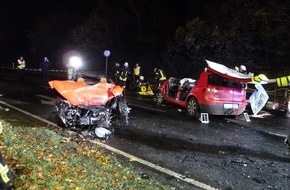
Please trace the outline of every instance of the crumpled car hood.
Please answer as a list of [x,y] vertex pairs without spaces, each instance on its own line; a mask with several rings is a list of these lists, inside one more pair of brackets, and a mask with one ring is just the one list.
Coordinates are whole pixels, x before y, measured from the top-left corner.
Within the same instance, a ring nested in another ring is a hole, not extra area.
[[78,82],[67,80],[63,81],[59,80],[52,80],[54,81],[49,81],[49,84],[51,88],[56,90],[57,91],[68,101],[73,105],[97,106],[105,105],[106,103],[114,97],[119,95],[123,93],[123,88],[114,84],[108,83],[100,83],[93,85],[89,85],[84,82]]

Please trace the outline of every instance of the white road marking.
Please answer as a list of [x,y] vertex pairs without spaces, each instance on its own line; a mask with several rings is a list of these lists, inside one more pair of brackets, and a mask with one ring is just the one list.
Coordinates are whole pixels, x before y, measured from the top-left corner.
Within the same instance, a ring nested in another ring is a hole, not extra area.
[[123,156],[128,158],[154,169],[158,171],[174,177],[180,180],[184,181],[193,185],[201,188],[207,190],[216,190],[216,188],[215,188],[203,183],[191,178],[187,178],[187,177],[183,175],[166,168],[162,167],[150,162],[143,159],[137,157],[131,154],[127,153],[123,151],[110,146],[95,140],[89,140],[97,145],[111,151],[115,153]]
[[[216,190],[216,188],[212,187],[211,186],[191,178],[189,178],[183,175],[166,168],[162,167],[150,162],[123,151],[110,146],[100,142],[96,140],[90,140],[90,141],[103,148],[120,155],[133,160],[149,167],[163,173],[188,183],[206,190]],[[21,109],[0,100],[0,104],[3,104],[13,109],[30,116],[43,122],[55,127],[59,127],[58,125],[45,119]]]
[[18,111],[31,117],[41,121],[48,124],[53,126],[55,127],[59,127],[58,125],[54,123],[40,117],[31,113],[16,107],[5,102],[1,101],[0,100],[0,104],[3,104],[13,109]]

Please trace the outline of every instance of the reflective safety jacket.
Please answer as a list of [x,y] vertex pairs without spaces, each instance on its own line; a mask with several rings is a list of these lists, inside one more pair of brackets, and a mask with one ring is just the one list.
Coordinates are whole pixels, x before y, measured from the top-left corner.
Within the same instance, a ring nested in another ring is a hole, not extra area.
[[12,189],[8,187],[12,187],[13,177],[12,179],[12,174],[7,165],[6,162],[1,153],[0,154],[0,189]]
[[17,59],[18,64],[17,68],[20,69],[24,69],[25,67],[25,61],[23,60],[18,59],[18,61]]
[[290,75],[287,76],[276,78],[276,82],[278,87],[289,87],[290,85]]
[[134,68],[134,74],[135,76],[139,76],[141,71],[141,67],[139,66],[135,67]]
[[119,80],[123,81],[127,81],[127,78],[129,73],[129,69],[127,68],[123,68],[120,73]]
[[161,81],[166,80],[166,76],[163,70],[159,69],[155,70],[157,71],[154,71],[155,78],[157,81]]

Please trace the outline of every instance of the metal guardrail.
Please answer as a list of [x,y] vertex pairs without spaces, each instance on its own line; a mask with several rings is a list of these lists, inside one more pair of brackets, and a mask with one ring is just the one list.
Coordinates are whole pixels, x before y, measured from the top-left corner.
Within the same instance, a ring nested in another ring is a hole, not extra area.
[[[22,69],[22,70],[30,72],[41,72],[41,71],[40,69],[36,69],[24,68],[26,69]],[[18,71],[21,69],[10,67],[0,67],[0,69],[5,69],[13,71]],[[67,70],[60,70],[54,69],[50,69],[49,72],[58,72],[63,73],[63,72],[67,73]]]
[[[29,69],[31,68],[20,69],[8,67],[0,67],[1,78],[4,79],[14,81],[22,81],[34,83],[41,83],[42,79],[42,73],[40,69]],[[49,69],[48,74],[51,79],[58,79],[62,80],[67,78],[67,71],[65,70],[50,70]]]
[[[25,76],[29,78],[34,77],[34,78],[39,77],[39,81],[40,79],[41,81],[42,73],[40,69],[35,69],[29,68],[21,69],[9,67],[0,67],[0,71],[1,75],[0,77],[5,78],[15,78],[17,79],[21,73],[25,75]],[[62,80],[67,79],[67,70],[54,69],[50,69],[48,72],[50,78],[56,79],[60,79]],[[77,74],[81,75],[85,75],[93,77],[103,73],[97,72],[99,71],[89,70],[79,70],[78,69]],[[109,75],[108,75],[108,76],[112,77]]]

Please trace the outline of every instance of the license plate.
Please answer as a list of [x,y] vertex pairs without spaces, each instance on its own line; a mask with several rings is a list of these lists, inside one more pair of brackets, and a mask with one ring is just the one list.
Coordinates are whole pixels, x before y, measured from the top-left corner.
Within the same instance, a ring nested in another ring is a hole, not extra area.
[[240,106],[238,104],[224,104],[224,109],[236,109]]

